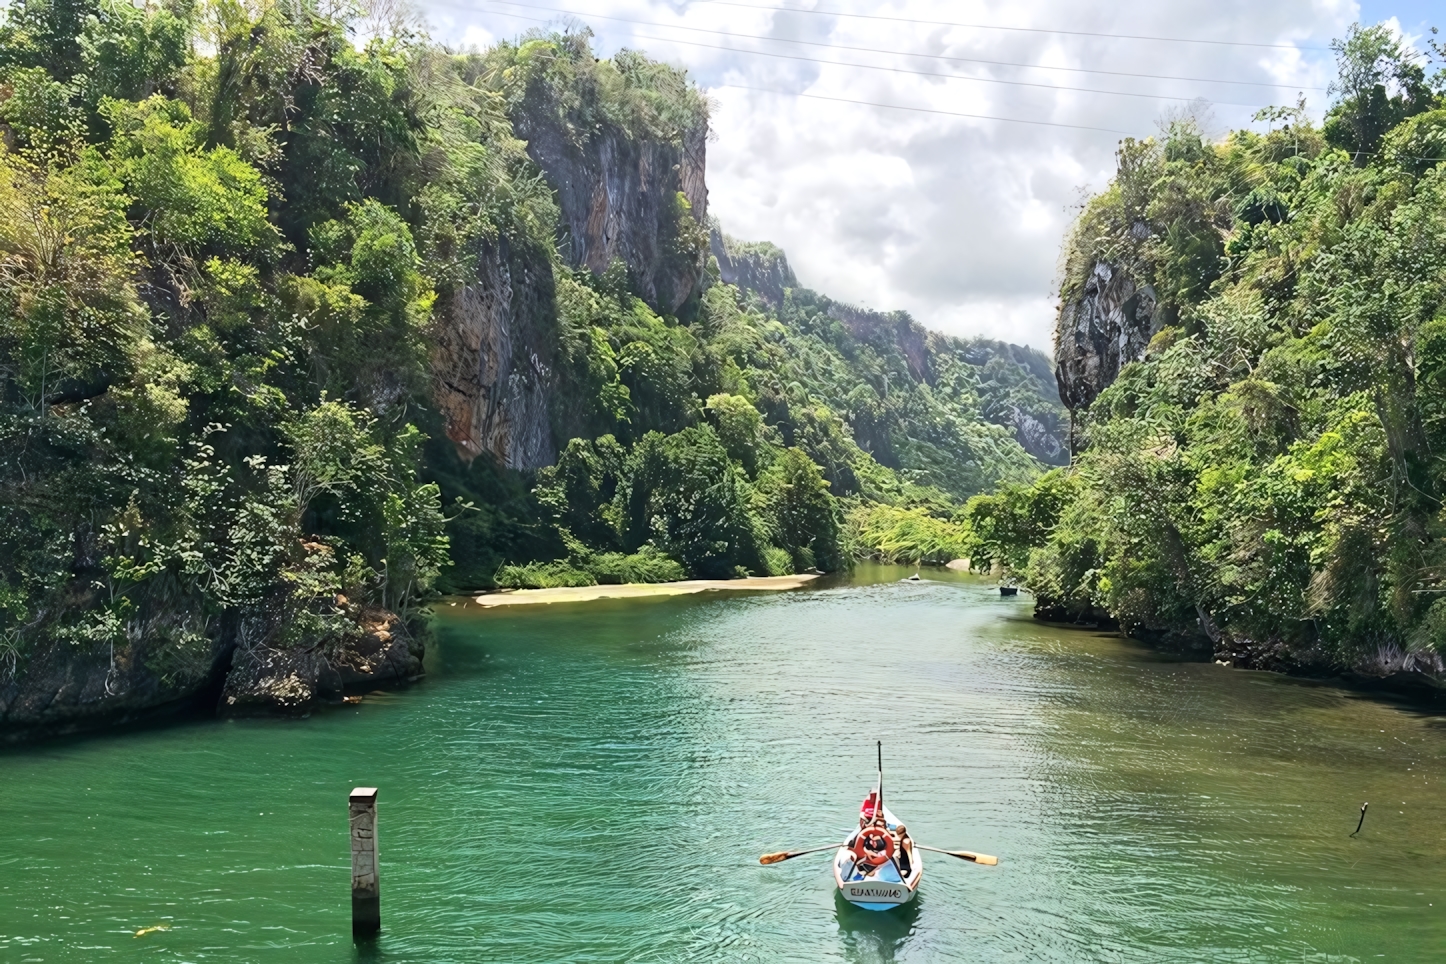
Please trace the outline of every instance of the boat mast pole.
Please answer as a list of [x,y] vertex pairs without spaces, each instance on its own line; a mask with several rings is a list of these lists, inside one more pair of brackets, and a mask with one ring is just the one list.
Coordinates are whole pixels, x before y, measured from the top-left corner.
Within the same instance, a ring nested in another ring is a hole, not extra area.
[[882,760],[881,741],[877,741],[878,763],[878,784],[876,804],[876,815],[882,815],[883,811],[883,793]]

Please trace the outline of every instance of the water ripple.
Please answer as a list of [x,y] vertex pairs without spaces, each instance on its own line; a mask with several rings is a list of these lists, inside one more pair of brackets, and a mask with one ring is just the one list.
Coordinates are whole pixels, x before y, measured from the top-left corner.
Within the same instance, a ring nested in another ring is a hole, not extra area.
[[[900,584],[898,570],[861,570],[851,584],[785,595],[621,601],[523,611],[447,608],[422,685],[309,720],[206,723],[61,744],[0,755],[0,960],[516,962],[1335,961],[1371,959],[1385,947],[1396,961],[1435,960],[1446,939],[1442,826],[1446,726],[1329,688],[1174,660],[1113,636],[1052,630],[1028,620],[1028,600],[1007,599],[968,576]],[[932,854],[917,902],[888,915],[861,911],[836,898],[824,855],[760,868],[759,852],[838,840],[872,775],[874,738],[886,742],[890,803],[923,842],[1001,854],[999,868],[979,868]],[[358,957],[348,934],[345,792],[358,783],[379,785],[384,936]],[[1365,835],[1348,837],[1362,799],[1373,800]]]

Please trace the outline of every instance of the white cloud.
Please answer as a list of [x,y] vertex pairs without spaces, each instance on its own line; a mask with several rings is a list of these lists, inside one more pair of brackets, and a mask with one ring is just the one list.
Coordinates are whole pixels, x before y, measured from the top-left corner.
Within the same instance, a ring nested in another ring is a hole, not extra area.
[[[517,34],[568,9],[594,30],[603,57],[626,45],[689,69],[716,101],[709,161],[710,208],[733,236],[782,245],[803,282],[835,298],[882,309],[905,308],[930,327],[958,334],[985,334],[1049,349],[1055,308],[1054,285],[1060,245],[1083,190],[1099,190],[1112,174],[1117,133],[949,116],[971,114],[1111,129],[1147,137],[1164,114],[1199,96],[1211,101],[1221,129],[1245,126],[1258,106],[1293,103],[1301,91],[1318,118],[1333,69],[1327,43],[1357,17],[1353,0],[1182,0],[1170,4],[1132,0],[1103,5],[1047,0],[998,4],[973,0],[787,0],[791,4],[894,19],[865,19],[774,10],[781,0],[737,0],[763,9],[695,0],[544,0],[538,5],[423,6],[440,38],[471,43]],[[1147,41],[906,23],[906,19],[1290,45],[1261,47]],[[1029,87],[824,64],[751,54],[745,50],[1047,86]],[[1140,74],[1278,84],[1274,87],[1118,76]],[[901,105],[951,113],[908,112],[813,97]],[[721,33],[812,41],[821,47],[727,36]],[[1115,74],[1009,67],[1005,63],[1111,71]],[[1052,87],[1117,91],[1150,96],[1121,96]]]
[[490,30],[478,24],[466,24],[461,37],[463,47],[482,49],[495,45],[500,38]]

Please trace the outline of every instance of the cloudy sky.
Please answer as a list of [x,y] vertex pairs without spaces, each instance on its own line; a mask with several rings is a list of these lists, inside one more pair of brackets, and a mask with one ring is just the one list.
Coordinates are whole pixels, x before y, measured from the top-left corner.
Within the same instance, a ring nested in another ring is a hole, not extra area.
[[802,283],[841,300],[881,309],[904,308],[929,327],[957,334],[983,334],[1049,350],[1056,303],[1053,291],[1061,241],[1082,196],[1108,182],[1119,137],[1150,135],[1163,119],[1205,99],[1215,131],[1248,125],[1257,108],[1305,99],[1318,118],[1334,71],[1328,43],[1353,23],[1392,19],[1407,36],[1420,35],[1432,11],[1427,0],[1229,0],[1115,0],[1111,2],[930,0],[420,0],[433,34],[448,43],[480,46],[536,28],[586,24],[602,57],[628,46],[687,69],[714,102],[708,169],[711,211],[736,238],[773,241],[785,248]]

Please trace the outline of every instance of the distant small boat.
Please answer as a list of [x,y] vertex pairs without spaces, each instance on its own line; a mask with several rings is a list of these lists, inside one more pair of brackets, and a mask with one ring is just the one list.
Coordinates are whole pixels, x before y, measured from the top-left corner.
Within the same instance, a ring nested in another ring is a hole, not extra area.
[[1006,597],[1018,595],[1018,587],[1008,586],[999,586],[1000,595]]

